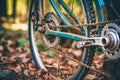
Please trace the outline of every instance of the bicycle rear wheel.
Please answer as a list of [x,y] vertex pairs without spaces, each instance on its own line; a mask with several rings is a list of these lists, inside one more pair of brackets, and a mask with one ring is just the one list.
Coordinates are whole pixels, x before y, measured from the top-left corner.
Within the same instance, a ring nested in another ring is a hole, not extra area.
[[[42,42],[42,41],[50,48],[56,47],[60,45],[60,42],[65,38],[55,37],[57,36],[46,35],[42,34],[42,38],[41,35],[37,30],[36,32],[37,28],[36,23],[39,23],[39,16],[38,11],[40,11],[41,10],[37,10],[36,6],[40,6],[38,5],[37,4],[38,0],[32,0],[31,2],[29,14],[29,34],[30,46],[32,54],[35,64],[38,69],[44,69],[49,71],[50,73],[51,71],[56,78],[58,76],[64,79],[66,79],[68,78],[72,80],[83,80],[87,73],[88,73],[88,69],[84,67],[79,65],[73,61],[72,65],[70,62],[71,60],[68,59],[58,53],[58,54],[56,53],[54,57],[49,54],[45,54],[41,52],[41,48],[40,50],[39,47]],[[64,0],[67,4],[71,5],[71,9],[73,10],[77,9],[75,12],[77,17],[81,24],[82,23],[91,23],[95,22],[95,16],[93,7],[92,2],[92,0],[73,0],[72,2],[70,1]],[[71,52],[65,52],[70,56],[72,56],[72,60],[74,58],[90,66],[92,62],[93,57],[94,55],[95,47],[89,47],[85,48],[80,50],[82,51],[78,52],[82,54],[78,57],[74,56],[76,55],[71,55]],[[44,18],[44,22],[50,25],[54,25],[54,26],[58,25],[65,24],[59,16],[58,16],[54,13],[48,13],[51,11],[49,10],[48,9],[46,13],[44,9],[44,13],[46,14]],[[91,30],[94,29],[94,26],[90,26],[85,28],[84,26],[79,30],[83,31],[84,35],[89,37],[91,34]],[[62,30],[58,28],[53,28],[49,26],[52,30],[67,32],[69,30]],[[77,16],[81,13],[76,12],[78,11],[78,9],[80,9],[79,11],[83,13],[83,15],[80,15],[80,17]],[[70,21],[70,19],[76,23],[74,24],[78,24],[75,20],[70,17],[69,19]],[[53,63],[48,63],[46,59],[46,58],[52,62]],[[47,3],[47,5],[43,7],[45,8],[43,9],[49,8]],[[76,4],[78,5],[75,6],[70,4]],[[73,63],[77,64],[77,66],[73,66],[75,65]],[[56,64],[57,64],[57,67],[53,66]],[[72,24],[74,23],[72,23],[69,21],[71,25]],[[60,8],[62,7],[60,6],[59,6]],[[66,11],[62,10],[64,11],[63,13]],[[63,49],[66,50],[66,48]],[[47,0],[46,2],[48,3]],[[81,3],[79,4],[76,3]],[[81,30],[84,29],[86,30]],[[70,74],[67,73],[69,72]],[[78,8],[76,8],[77,6]],[[81,33],[80,35],[82,35]],[[59,75],[58,73],[59,71]],[[68,15],[69,17],[69,14]],[[65,68],[62,68],[63,67]]]

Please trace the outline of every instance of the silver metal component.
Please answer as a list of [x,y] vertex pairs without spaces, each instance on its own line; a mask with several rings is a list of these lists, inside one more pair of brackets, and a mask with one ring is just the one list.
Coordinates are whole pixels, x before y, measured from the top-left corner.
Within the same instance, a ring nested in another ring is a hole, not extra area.
[[109,41],[107,37],[92,37],[86,40],[87,41],[82,41],[78,42],[77,47],[78,48],[84,47],[93,46],[103,47],[107,45]]
[[[49,23],[45,23],[44,27],[43,27],[45,29],[44,34],[42,34],[42,39],[43,39],[43,41],[47,47],[52,48],[55,47],[56,48],[59,45],[59,42],[60,42],[60,38],[56,36],[53,36],[53,35],[47,35],[46,33],[47,33],[47,31],[50,31],[50,30],[60,31],[60,28],[56,28],[56,27],[51,27],[56,25],[59,25],[60,24],[59,19],[57,19],[57,16],[54,14],[53,13],[49,13],[46,15],[46,17],[45,17],[45,22],[49,22]],[[53,25],[51,26],[51,25]]]
[[103,50],[105,54],[108,59],[113,60],[118,59],[120,56],[120,27],[117,25],[113,23],[108,23],[110,24],[107,24],[104,28],[102,32],[102,36],[101,34],[102,37],[107,37],[109,41],[108,41],[106,46],[103,47]]
[[[77,48],[81,48],[87,46],[88,46],[92,43],[89,41],[81,41],[79,42],[78,42],[76,46]],[[86,46],[86,44],[87,44],[87,45]]]

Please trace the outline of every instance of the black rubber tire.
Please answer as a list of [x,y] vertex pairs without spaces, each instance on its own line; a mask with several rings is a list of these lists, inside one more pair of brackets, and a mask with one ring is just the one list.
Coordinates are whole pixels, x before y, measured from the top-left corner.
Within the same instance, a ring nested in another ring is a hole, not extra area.
[[[36,48],[37,48],[36,45],[35,41],[35,37],[32,30],[35,30],[32,28],[31,21],[31,17],[32,9],[33,5],[36,0],[33,0],[35,1],[31,0],[33,1],[32,4],[30,5],[29,20],[29,36],[30,46],[32,54],[35,64],[38,69],[46,69],[43,64],[40,57],[39,53]],[[95,16],[93,7],[92,0],[81,0],[81,1],[83,5],[82,4],[86,17],[86,21],[87,19],[86,23],[91,23],[95,22]],[[88,65],[91,65],[93,58],[95,50],[95,47],[86,47],[88,48],[84,49],[84,54],[82,58],[82,62]],[[79,68],[76,73],[72,76],[73,77],[69,79],[71,80],[83,80],[86,75],[87,74],[89,70],[87,68],[83,67],[79,67]],[[94,26],[89,26],[89,28],[88,26],[86,30],[87,32],[87,36],[90,36],[90,32],[93,28],[94,30]]]
[[[92,0],[81,0],[83,4],[84,10],[86,17],[86,21],[87,19],[86,23],[93,23],[96,21],[95,17],[95,13],[94,12]],[[82,58],[82,62],[90,66],[91,66],[94,54],[96,48],[94,47],[87,47],[85,51],[84,49],[84,54]],[[84,79],[87,74],[89,70],[90,69],[88,69],[84,67],[80,67],[78,70],[71,79],[72,80],[84,80]],[[87,35],[89,38],[90,34],[91,36],[90,31],[95,28],[94,26],[91,26],[87,27],[86,31],[87,29]]]

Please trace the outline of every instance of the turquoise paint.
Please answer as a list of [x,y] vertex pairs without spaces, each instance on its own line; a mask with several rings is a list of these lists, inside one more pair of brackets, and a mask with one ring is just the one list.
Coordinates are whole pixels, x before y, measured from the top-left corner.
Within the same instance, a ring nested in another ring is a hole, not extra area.
[[49,31],[45,34],[48,35],[52,35],[62,37],[70,39],[77,41],[81,41],[82,40],[79,35],[68,33],[64,32],[54,31],[50,30],[52,31]]
[[102,8],[105,4],[103,0],[98,0],[100,8],[101,6]]
[[[47,35],[53,35],[66,38],[78,41],[79,41],[83,40],[78,36],[73,34],[63,32],[55,31],[51,31],[47,32]],[[59,9],[55,2],[53,1],[55,0],[49,0],[52,6],[57,14],[62,20],[64,24],[70,26],[71,25],[69,21],[67,19],[62,13]],[[72,11],[66,6],[62,0],[58,0],[59,2],[63,7],[69,14],[70,16],[74,15],[70,12]],[[82,29],[82,35],[85,36],[86,34],[84,27],[80,28]],[[78,23],[77,18],[75,18],[76,23]]]
[[62,20],[65,25],[69,25],[70,26],[71,25],[69,21],[67,19],[62,13],[62,11],[61,13],[58,7],[54,1],[55,0],[49,0],[52,6],[57,14]]
[[[105,13],[104,15],[105,12],[103,8],[105,7],[105,2],[102,0],[94,0],[96,7],[97,14],[98,18],[98,22],[100,22],[105,21],[105,16],[104,18]],[[98,29],[98,33],[100,37],[101,36],[102,28],[102,27]]]
[[58,1],[62,6],[67,13],[72,17],[77,24],[79,23],[79,21],[73,14],[69,7],[65,4],[63,0],[58,0]]
[[[65,25],[72,25],[70,23],[62,13],[59,9],[57,5],[55,4],[54,0],[49,0],[52,6],[57,14],[62,20]],[[79,23],[78,19],[74,16],[72,12],[62,0],[58,0],[58,1],[66,11],[72,18],[73,16],[73,18],[77,24]],[[83,27],[81,27],[82,31],[82,35],[84,35],[85,37],[86,33],[85,28]]]

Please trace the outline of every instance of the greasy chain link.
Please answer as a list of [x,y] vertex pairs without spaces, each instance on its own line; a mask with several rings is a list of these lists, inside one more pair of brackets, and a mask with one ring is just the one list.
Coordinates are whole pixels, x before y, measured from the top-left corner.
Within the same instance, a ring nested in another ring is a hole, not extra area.
[[118,19],[114,20],[106,21],[93,23],[85,24],[81,24],[73,25],[67,26],[69,25],[62,25],[52,26],[50,27],[54,27],[67,28],[79,28],[85,26],[83,27],[93,26],[97,26],[102,27],[106,24],[111,23],[120,22],[120,19]]
[[[69,29],[70,28],[79,30],[77,29],[83,26],[85,27],[92,26],[97,26],[101,27],[102,25],[102,27],[109,23],[111,23],[120,22],[120,19],[115,19],[117,20],[106,21],[94,23],[86,24],[70,25],[72,26],[65,25],[53,26],[54,27],[67,28]],[[105,76],[109,78],[114,79],[114,78],[110,76],[111,75],[104,73],[106,72],[102,72],[96,69],[95,69],[88,65],[84,63],[70,57],[69,56],[62,53],[61,50],[62,47],[60,46],[59,45],[58,49],[50,49],[52,50],[58,53],[58,52],[62,55],[63,55],[72,60],[78,63],[82,66],[86,68],[96,72]],[[52,26],[51,25],[51,27],[52,27]]]
[[62,53],[64,52],[61,52],[62,47],[60,46],[58,47],[57,48],[57,49],[50,48],[50,50],[51,50],[64,56],[67,58],[72,60],[76,62],[80,65],[86,68],[98,73],[103,75],[111,79],[113,79],[113,77],[112,77],[108,74],[107,74],[104,72],[98,71],[100,70],[95,69],[92,67],[84,63],[79,61],[76,59],[74,59],[65,54]]

